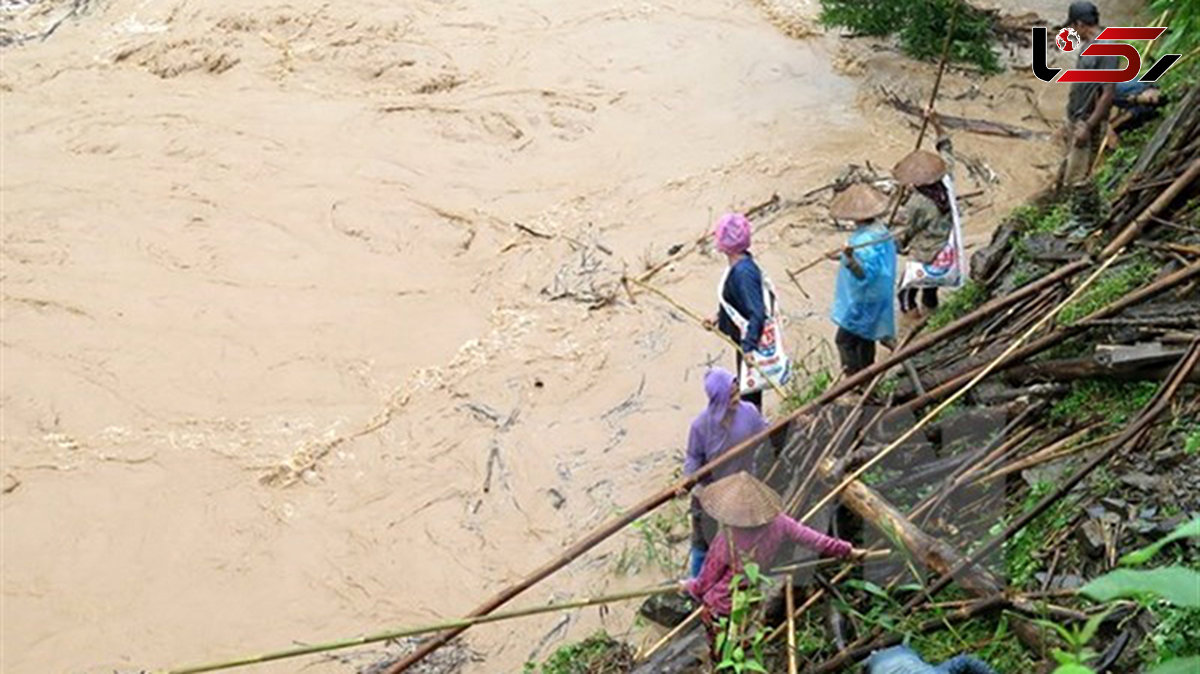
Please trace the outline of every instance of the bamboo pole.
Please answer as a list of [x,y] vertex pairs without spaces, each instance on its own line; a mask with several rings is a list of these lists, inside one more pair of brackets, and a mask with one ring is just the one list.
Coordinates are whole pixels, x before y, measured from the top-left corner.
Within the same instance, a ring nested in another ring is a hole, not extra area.
[[[935,582],[925,588],[900,608],[900,617],[904,618],[945,588],[964,567],[977,563],[1047,510],[1117,452],[1141,440],[1151,424],[1169,405],[1174,396],[1186,381],[1188,373],[1200,362],[1200,338],[1193,340],[1188,351],[1156,394],[1127,428],[1102,451],[1068,479],[1011,523],[999,534],[992,538],[938,578]],[[836,671],[874,649],[888,645],[886,638],[878,638],[868,644],[864,638],[860,643],[829,660],[813,670],[814,674],[823,674]]]
[[703,611],[703,607],[697,607],[688,616],[637,658],[640,661],[647,660],[667,644],[693,624],[701,615]]
[[864,474],[929,423],[986,377],[1038,330],[1061,312],[1063,308],[1078,297],[1099,278],[1101,274],[1119,258],[1119,253],[1109,258],[1077,287],[1071,294],[1009,345],[999,356],[991,361],[963,387],[954,393],[871,459],[854,471],[815,505],[800,521],[805,522],[848,486]]
[[1101,253],[1106,256],[1113,254],[1113,252],[1126,246],[1137,237],[1154,216],[1156,216],[1176,199],[1184,189],[1200,178],[1200,158],[1195,158],[1191,163],[1187,170],[1181,175],[1166,189],[1138,216],[1115,237]]
[[546,613],[568,610],[644,597],[676,591],[677,585],[671,585],[639,590],[557,604],[552,604],[486,615],[473,616],[415,627],[396,629],[320,644],[313,644],[257,655],[204,664],[184,666],[162,670],[162,674],[194,674],[229,669],[347,648],[373,643],[441,631],[448,629],[501,621]]
[[798,674],[796,647],[795,620],[793,615],[794,609],[794,590],[793,585],[790,581],[785,584],[785,604],[787,615],[787,640],[788,662],[788,674]]
[[[787,396],[786,392],[774,381],[765,374],[757,363],[745,353],[741,346],[723,332],[709,328],[704,318],[675,300],[663,291],[649,284],[636,279],[631,279],[633,283],[642,288],[657,295],[677,309],[694,320],[707,331],[715,333],[735,349],[744,362],[752,366],[783,400]],[[777,329],[782,329],[782,325],[777,325]]]
[[[507,587],[478,606],[470,615],[484,615],[490,613],[571,562],[625,527],[669,500],[681,496],[713,472],[769,438],[771,434],[785,428],[796,419],[833,400],[906,359],[962,332],[1007,307],[1070,277],[1088,265],[1086,261],[1080,260],[1065,266],[1003,297],[992,300],[963,317],[895,352],[891,356],[840,381],[814,400],[774,423],[766,429],[728,450],[715,460],[703,466],[690,476],[644,499],[566,549],[557,557],[540,566],[516,583]],[[426,641],[413,653],[387,670],[384,674],[399,674],[468,628],[463,626],[450,629]]]
[[[1177,286],[1200,274],[1200,260],[1163,278],[1150,283],[1118,300],[1095,311],[1071,325],[1061,326],[1012,354],[1003,365],[1027,359],[1065,340],[1072,335],[1087,328],[1089,322],[1109,317],[1143,301]],[[927,393],[900,406],[888,413],[887,419],[894,419],[903,414],[907,414],[953,391],[968,381],[978,372],[978,368],[970,368],[961,374],[946,381]]]

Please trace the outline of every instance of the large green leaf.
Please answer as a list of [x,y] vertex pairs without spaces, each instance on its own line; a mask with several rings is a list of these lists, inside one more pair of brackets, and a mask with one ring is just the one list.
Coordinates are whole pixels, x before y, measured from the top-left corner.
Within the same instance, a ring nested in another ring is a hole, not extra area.
[[1121,565],[1128,566],[1141,566],[1157,555],[1162,548],[1175,541],[1186,538],[1200,538],[1200,516],[1191,521],[1180,526],[1172,533],[1153,544],[1125,555],[1120,560]]
[[1079,664],[1069,664],[1060,666],[1054,670],[1053,674],[1095,674],[1094,670]]
[[1195,570],[1179,566],[1173,566],[1145,571],[1125,569],[1113,571],[1090,582],[1081,589],[1081,593],[1099,601],[1108,601],[1120,598],[1139,598],[1147,596],[1155,596],[1166,600],[1177,606],[1192,608],[1200,607],[1200,573]]
[[1197,674],[1200,670],[1200,656],[1176,659],[1165,663],[1151,670],[1150,674]]

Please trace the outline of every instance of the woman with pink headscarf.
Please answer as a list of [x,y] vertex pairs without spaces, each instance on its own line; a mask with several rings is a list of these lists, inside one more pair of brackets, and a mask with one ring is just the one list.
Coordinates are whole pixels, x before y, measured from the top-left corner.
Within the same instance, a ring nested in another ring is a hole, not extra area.
[[[744,335],[723,308],[719,308],[715,322],[717,328],[741,346],[742,352],[749,353],[756,351],[767,316],[763,295],[763,274],[749,250],[751,242],[751,224],[743,214],[729,213],[722,216],[716,223],[714,234],[716,249],[727,256],[730,269],[721,291],[721,296],[728,305],[746,319],[747,326]],[[762,392],[744,394],[742,398],[762,411]],[[738,353],[736,371],[740,371],[742,355]]]

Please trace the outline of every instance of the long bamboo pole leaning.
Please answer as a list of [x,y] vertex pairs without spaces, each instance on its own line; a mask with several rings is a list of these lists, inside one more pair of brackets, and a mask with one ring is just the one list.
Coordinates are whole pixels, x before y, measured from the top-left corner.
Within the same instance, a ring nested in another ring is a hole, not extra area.
[[1037,331],[1047,324],[1097,280],[1121,255],[1119,251],[1104,262],[1067,297],[1015,340],[999,355],[978,372],[966,385],[959,389],[926,415],[899,437],[844,479],[812,507],[802,520],[807,521],[851,483],[855,481],[933,420],[952,404],[963,396],[1004,362],[1006,358],[1014,352]]
[[446,629],[500,621],[546,613],[575,609],[656,595],[676,591],[677,585],[667,585],[568,602],[533,607],[505,612],[455,619],[416,627],[396,629],[325,643],[308,645],[252,656],[236,658],[217,662],[179,667],[162,670],[162,674],[196,674],[240,667],[353,647],[373,643],[441,631]]
[[787,394],[779,385],[764,373],[758,363],[748,356],[738,343],[722,332],[709,328],[704,318],[671,297],[659,288],[637,279],[628,279],[634,284],[658,296],[695,321],[707,331],[713,332],[734,348],[744,362],[750,364],[781,398],[786,398]]
[[[1103,463],[1107,462],[1115,453],[1140,441],[1151,425],[1166,408],[1187,379],[1187,375],[1200,363],[1200,339],[1196,339],[1151,400],[1121,434],[1081,468],[992,538],[944,573],[933,583],[927,586],[900,608],[900,620],[905,618],[947,586],[966,567],[978,563],[1067,494]],[[888,644],[882,637],[870,641],[871,636],[879,637],[879,629],[858,643],[812,670],[814,674],[824,674],[836,671],[874,649]]]
[[[1061,325],[1055,330],[1041,337],[1010,355],[1001,366],[1024,360],[1062,342],[1071,336],[1087,328],[1090,322],[1110,317],[1149,298],[1182,284],[1196,276],[1200,276],[1200,260],[1123,296],[1118,300],[1098,309],[1071,325]],[[945,396],[970,380],[979,371],[979,367],[973,367],[932,389],[925,395],[909,401],[889,412],[884,419],[892,420],[909,413]]]
[[787,618],[786,622],[787,634],[788,674],[798,674],[796,647],[795,622],[794,615],[794,590],[792,582],[787,582],[785,586],[785,609],[787,613]]
[[[965,316],[893,353],[888,357],[835,384],[817,398],[774,423],[769,427],[729,450],[691,475],[642,500],[575,543],[555,558],[538,567],[518,582],[505,588],[472,611],[471,616],[488,614],[579,557],[625,527],[669,500],[683,495],[715,470],[737,458],[798,418],[831,401],[909,358],[968,329],[1011,305],[1066,279],[1088,266],[1088,262],[1081,260],[1065,266],[1007,295],[990,301]],[[407,657],[386,670],[385,674],[400,674],[471,626],[453,627],[432,638]]]

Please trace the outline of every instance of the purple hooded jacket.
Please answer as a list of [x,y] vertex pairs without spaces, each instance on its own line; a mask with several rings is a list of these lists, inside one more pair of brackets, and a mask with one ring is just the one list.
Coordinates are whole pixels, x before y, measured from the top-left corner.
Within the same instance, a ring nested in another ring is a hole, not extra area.
[[[704,381],[708,404],[707,408],[697,416],[691,424],[684,466],[684,475],[690,475],[719,456],[728,449],[767,428],[768,424],[754,405],[738,400],[727,425],[723,422],[730,408],[731,398],[737,385],[735,375],[721,368],[714,368],[707,373]],[[744,470],[754,475],[754,455],[752,449],[717,470],[704,481],[706,483]]]

